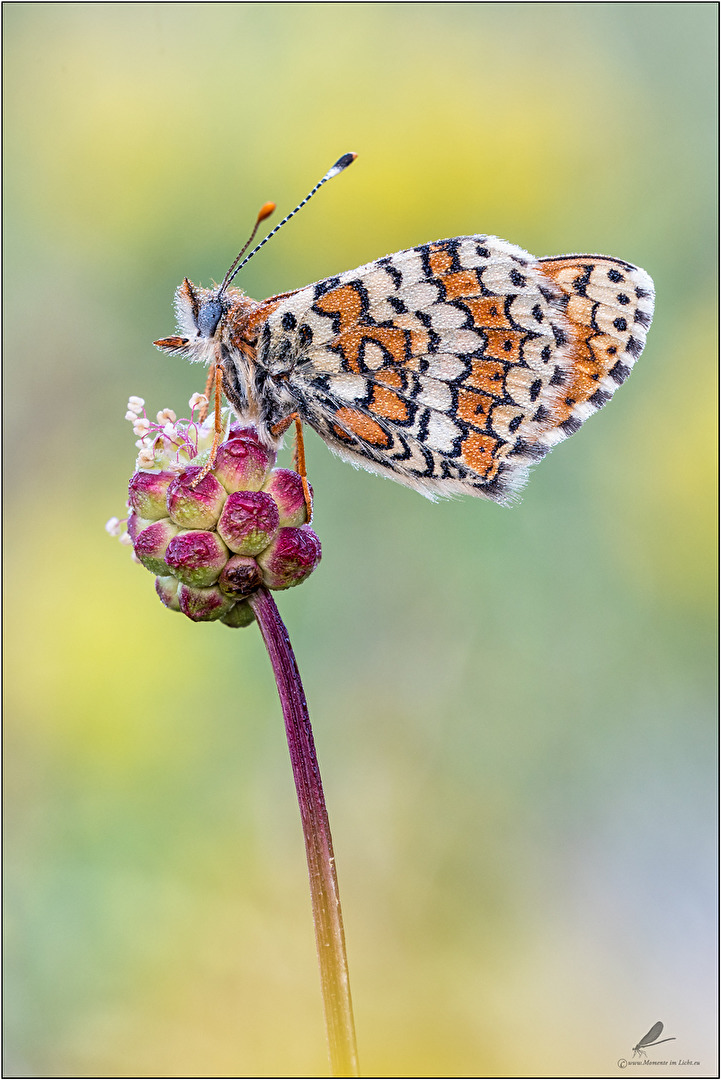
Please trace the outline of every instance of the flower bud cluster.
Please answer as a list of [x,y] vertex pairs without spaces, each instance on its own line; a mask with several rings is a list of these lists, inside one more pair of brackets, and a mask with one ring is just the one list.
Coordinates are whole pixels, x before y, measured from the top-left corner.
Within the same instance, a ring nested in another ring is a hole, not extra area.
[[195,621],[220,621],[232,627],[247,626],[254,618],[247,600],[258,588],[285,589],[302,583],[321,561],[321,542],[307,523],[307,510],[301,477],[292,470],[275,467],[276,452],[262,444],[254,428],[243,427],[228,414],[224,418],[225,439],[218,448],[211,471],[205,472],[213,437],[213,424],[192,419],[195,409],[208,401],[200,394],[190,400],[191,419],[177,421],[172,410],[162,410],[153,424],[145,416],[142,399],[130,398],[126,417],[139,437],[136,470],[129,483],[127,531],[121,535],[122,523],[115,517],[106,524],[107,531],[133,546],[135,559],[156,575],[156,591],[163,604]]

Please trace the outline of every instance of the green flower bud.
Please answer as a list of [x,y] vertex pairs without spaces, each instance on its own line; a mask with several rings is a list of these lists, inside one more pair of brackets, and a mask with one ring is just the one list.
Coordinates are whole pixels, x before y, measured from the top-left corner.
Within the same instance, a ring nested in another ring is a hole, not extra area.
[[224,596],[217,586],[201,587],[191,586],[181,583],[178,590],[178,600],[180,609],[184,615],[194,621],[215,621],[228,614],[235,603],[234,599]]
[[168,544],[165,559],[167,565],[173,573],[182,583],[193,586],[203,587],[215,584],[228,560],[230,552],[216,532],[191,530],[179,532]]
[[304,525],[307,520],[307,510],[302,480],[299,474],[291,470],[282,468],[275,468],[270,474],[263,486],[263,490],[272,496],[279,509],[280,527]]
[[251,624],[255,618],[254,613],[247,602],[240,602],[235,604],[229,613],[221,618],[221,622],[230,627],[236,628],[245,627]]
[[279,525],[279,510],[271,496],[264,492],[232,492],[228,497],[217,525],[218,533],[233,553],[245,555],[255,555],[266,547],[274,537]]
[[193,487],[192,483],[202,471],[199,466],[192,466],[187,468],[169,484],[167,492],[167,511],[174,522],[182,528],[202,530],[211,529],[216,525],[226,498],[226,491],[212,473],[208,474]]
[[165,554],[170,541],[179,531],[178,527],[166,517],[162,520],[153,522],[137,533],[133,545],[136,556],[143,565],[154,574],[163,576],[168,574],[168,567],[165,561]]
[[153,522],[149,519],[143,518],[134,512],[131,512],[127,520],[126,527],[129,535],[134,544],[137,534]]
[[240,491],[257,491],[261,489],[274,462],[275,455],[256,441],[246,438],[232,438],[220,446],[217,452],[213,473],[223,486],[230,493]]
[[158,520],[168,516],[168,510],[166,500],[167,491],[171,481],[175,478],[175,474],[165,471],[150,472],[146,471],[137,471],[131,478],[129,484],[129,503],[131,507],[140,517],[152,520]]
[[178,598],[178,591],[181,583],[173,576],[157,576],[155,583],[156,591],[160,599],[165,606],[174,611],[180,611],[180,606]]
[[321,549],[320,540],[308,525],[300,528],[286,527],[280,529],[273,543],[256,557],[262,571],[264,584],[271,589],[285,589],[299,584],[309,576],[321,560]]

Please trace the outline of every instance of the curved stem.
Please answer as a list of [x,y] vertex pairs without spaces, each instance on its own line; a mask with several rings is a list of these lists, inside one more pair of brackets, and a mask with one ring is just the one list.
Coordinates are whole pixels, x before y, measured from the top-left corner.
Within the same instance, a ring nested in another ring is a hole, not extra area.
[[329,823],[305,695],[288,634],[271,594],[263,586],[249,599],[271,659],[283,712],[287,738],[301,816],[310,882],[312,906],[332,1075],[338,1077],[358,1077],[358,1062],[342,916]]

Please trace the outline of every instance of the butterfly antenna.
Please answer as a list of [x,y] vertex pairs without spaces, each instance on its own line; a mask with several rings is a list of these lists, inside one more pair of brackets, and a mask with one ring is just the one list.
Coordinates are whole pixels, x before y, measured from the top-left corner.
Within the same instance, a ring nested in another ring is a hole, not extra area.
[[[225,277],[222,284],[218,295],[220,297],[236,275],[259,250],[307,203],[326,182],[340,173],[356,159],[357,153],[346,153],[341,157],[297,206],[281,221],[272,230],[246,257],[242,262],[239,261],[255,235],[255,228],[249,240],[237,257]],[[255,227],[269,214],[262,214],[268,205],[274,209],[274,204],[267,204],[262,209]]]
[[276,210],[276,204],[271,202],[267,202],[261,208],[259,212],[253,229],[250,236],[245,244],[234,260],[224,278],[219,291],[219,297],[220,297],[234,276],[241,258],[253,240],[262,221],[268,218]]

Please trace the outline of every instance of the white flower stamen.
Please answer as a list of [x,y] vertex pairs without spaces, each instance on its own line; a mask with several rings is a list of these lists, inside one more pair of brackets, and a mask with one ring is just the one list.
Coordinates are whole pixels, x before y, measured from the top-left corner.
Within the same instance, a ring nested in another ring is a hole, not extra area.
[[141,448],[137,458],[137,464],[139,468],[150,467],[154,466],[155,462],[155,456],[152,448],[143,447]]

